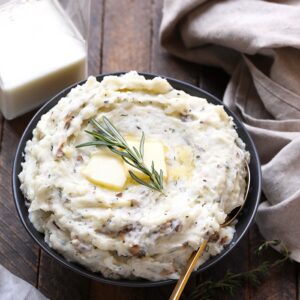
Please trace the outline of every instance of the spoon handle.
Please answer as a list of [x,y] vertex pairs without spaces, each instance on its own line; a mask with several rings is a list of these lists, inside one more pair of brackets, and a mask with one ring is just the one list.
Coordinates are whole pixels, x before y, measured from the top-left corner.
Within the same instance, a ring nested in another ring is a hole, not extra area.
[[185,271],[180,277],[169,299],[170,300],[179,300],[180,297],[191,274],[194,269],[195,266],[206,247],[208,241],[206,240],[205,240],[197,251],[193,253],[189,259],[186,270]]

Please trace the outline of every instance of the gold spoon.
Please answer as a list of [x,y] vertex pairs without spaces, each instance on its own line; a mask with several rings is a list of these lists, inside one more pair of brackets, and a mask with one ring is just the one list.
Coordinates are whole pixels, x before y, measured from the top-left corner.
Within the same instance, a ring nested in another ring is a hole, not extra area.
[[[204,251],[208,242],[208,240],[204,240],[201,245],[197,251],[193,252],[188,261],[186,270],[185,271],[180,277],[169,299],[170,300],[179,300],[180,297],[183,291],[190,276],[194,269],[196,264]],[[226,220],[225,221],[221,226],[221,227],[225,227],[231,224],[237,217],[243,208],[247,199],[250,187],[250,170],[248,165],[246,162],[247,174],[247,187],[245,192],[244,201],[243,203],[235,213]]]
[[193,271],[196,264],[206,247],[208,240],[204,240],[199,249],[193,253],[189,259],[187,266],[187,268],[183,274],[180,277],[169,299],[170,300],[178,300],[180,297],[191,274]]

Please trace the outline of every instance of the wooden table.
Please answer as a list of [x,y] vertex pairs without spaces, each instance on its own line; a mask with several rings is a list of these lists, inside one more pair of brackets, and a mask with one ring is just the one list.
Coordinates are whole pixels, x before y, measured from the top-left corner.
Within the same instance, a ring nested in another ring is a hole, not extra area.
[[[89,66],[89,74],[96,74],[108,72],[133,70],[156,73],[181,79],[207,90],[221,98],[228,78],[221,70],[212,68],[194,65],[179,60],[166,54],[159,45],[158,32],[161,18],[162,0],[93,0],[92,5],[92,13],[90,33]],[[30,113],[13,121],[6,121],[0,114],[0,138],[1,142],[0,157],[0,263],[12,272],[34,285],[50,299],[101,299],[108,300],[121,299],[125,300],[134,299],[138,300],[149,299],[167,299],[173,287],[144,289],[119,287],[106,285],[89,280],[66,269],[43,252],[32,240],[24,229],[16,213],[11,191],[11,172],[13,159],[18,142],[25,127],[34,113]],[[299,299],[299,266],[288,262],[284,267],[276,269],[262,286],[257,291],[246,285],[233,299],[264,299],[281,300]],[[229,267],[233,272],[245,271],[258,265],[260,261],[254,253],[254,249],[263,241],[257,230],[254,226],[248,235],[228,257],[208,272],[190,280],[189,288],[210,277],[219,279]],[[274,259],[279,256],[275,252],[270,250],[264,258]],[[230,299],[221,294],[217,299]]]

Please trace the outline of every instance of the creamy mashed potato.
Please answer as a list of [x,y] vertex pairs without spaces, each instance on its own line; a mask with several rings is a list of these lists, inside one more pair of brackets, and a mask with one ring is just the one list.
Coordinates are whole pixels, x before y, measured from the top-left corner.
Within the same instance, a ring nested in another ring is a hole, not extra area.
[[[101,83],[91,76],[87,82],[72,89],[68,95],[60,100],[57,105],[42,117],[33,132],[33,138],[27,142],[22,172],[20,174],[21,188],[28,201],[30,219],[37,230],[45,234],[45,241],[68,260],[78,262],[94,272],[100,271],[104,276],[114,278],[134,278],[138,277],[154,280],[177,278],[183,270],[191,253],[197,249],[205,239],[210,238],[207,249],[200,260],[197,267],[210,257],[219,253],[232,238],[235,231],[234,226],[220,228],[228,213],[243,203],[246,184],[246,173],[245,164],[249,156],[237,134],[232,118],[227,115],[222,106],[210,104],[204,99],[191,96],[182,91],[176,90],[165,80],[157,77],[152,80],[147,80],[133,71],[122,76],[107,76]],[[92,140],[90,136],[83,130],[92,128],[88,121],[92,118],[100,119],[105,115],[120,131],[124,136],[140,138],[143,130],[147,139],[158,141],[163,144],[165,151],[165,160],[168,174],[164,184],[165,195],[129,180],[122,190],[116,191],[91,183],[82,173],[82,169],[89,163],[91,155],[100,149],[96,147],[75,148],[78,144]]]

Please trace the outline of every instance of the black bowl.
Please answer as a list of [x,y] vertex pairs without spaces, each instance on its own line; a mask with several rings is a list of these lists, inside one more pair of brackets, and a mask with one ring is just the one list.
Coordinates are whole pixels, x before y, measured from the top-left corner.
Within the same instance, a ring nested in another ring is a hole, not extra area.
[[[27,141],[32,138],[32,132],[43,114],[47,113],[60,99],[68,94],[70,90],[78,84],[86,82],[82,81],[67,88],[54,97],[43,106],[35,115],[30,122],[22,136],[18,146],[14,162],[13,169],[12,185],[15,204],[20,218],[27,231],[43,250],[59,262],[70,269],[84,276],[100,282],[121,286],[140,287],[150,287],[166,285],[174,283],[174,280],[164,280],[153,282],[146,280],[117,280],[104,278],[101,273],[94,273],[75,263],[68,261],[54,250],[49,247],[44,240],[44,235],[38,232],[33,226],[28,217],[28,210],[25,204],[25,200],[20,188],[20,183],[17,175],[21,172],[21,164],[24,159],[23,156],[24,149]],[[236,232],[232,240],[220,254],[210,259],[199,268],[195,273],[199,273],[209,268],[214,265],[232,251],[243,237],[249,228],[254,219],[260,199],[261,189],[261,173],[260,164],[257,152],[253,142],[245,127],[229,109],[225,107],[226,112],[233,117],[239,136],[244,142],[251,155],[251,159],[249,167],[251,174],[251,185],[247,201],[236,226]],[[223,105],[221,101],[209,93],[194,86],[181,81],[166,77],[163,77],[175,88],[186,92],[191,95],[206,98],[209,102],[214,104]],[[101,81],[105,75],[119,75],[124,73],[115,73],[111,74],[105,74],[97,76],[97,80]],[[159,75],[148,74],[140,73],[149,79]]]

